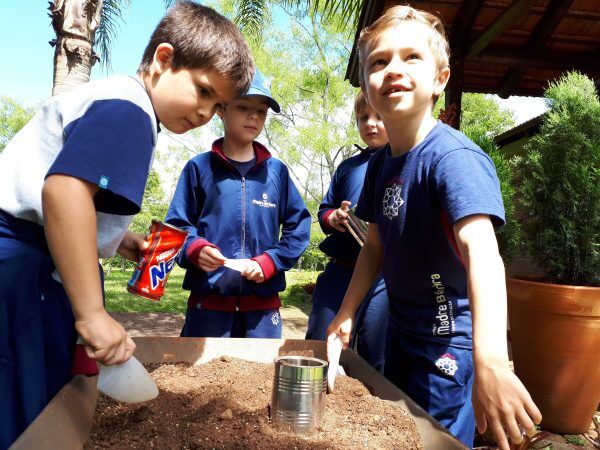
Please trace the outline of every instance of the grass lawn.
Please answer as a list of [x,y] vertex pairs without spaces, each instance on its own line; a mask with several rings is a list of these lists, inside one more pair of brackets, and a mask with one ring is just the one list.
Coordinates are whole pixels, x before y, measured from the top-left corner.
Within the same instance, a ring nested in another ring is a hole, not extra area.
[[[132,273],[132,269],[124,271],[114,267],[109,276],[105,277],[106,310],[116,312],[158,312],[185,313],[189,292],[181,288],[185,271],[179,267],[175,267],[169,277],[168,285],[162,298],[157,302],[133,295],[127,292],[126,287]],[[307,298],[302,286],[315,282],[319,272],[291,270],[286,273],[287,289],[281,294],[282,306],[303,306]]]

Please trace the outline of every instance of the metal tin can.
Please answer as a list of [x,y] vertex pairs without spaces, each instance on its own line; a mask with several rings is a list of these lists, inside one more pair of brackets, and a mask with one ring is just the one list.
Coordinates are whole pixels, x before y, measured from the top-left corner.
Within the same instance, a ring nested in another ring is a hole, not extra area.
[[307,436],[314,433],[320,424],[325,407],[325,397],[327,381],[328,362],[316,358],[299,356],[284,356],[275,359],[274,363],[275,369],[271,405],[271,415],[274,425],[281,430],[295,434]]
[[159,221],[153,220],[149,230],[149,235],[145,238],[150,245],[148,249],[143,252],[130,280],[127,286],[128,292],[146,298],[156,301],[160,300],[164,292],[168,277],[175,263],[175,259],[184,244],[187,235],[186,231]]

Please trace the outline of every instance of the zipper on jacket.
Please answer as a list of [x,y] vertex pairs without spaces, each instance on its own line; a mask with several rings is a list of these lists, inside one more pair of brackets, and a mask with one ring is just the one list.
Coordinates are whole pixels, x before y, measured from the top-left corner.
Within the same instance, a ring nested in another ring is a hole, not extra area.
[[242,176],[242,186],[241,184],[242,192],[242,227],[241,234],[242,258],[246,257],[245,256],[245,241],[246,235],[245,231],[246,217],[246,181],[244,176]]
[[[241,259],[245,258],[245,241],[246,235],[245,231],[246,219],[246,181],[244,176],[242,176],[241,181],[242,199],[242,203],[241,207],[242,211],[242,219],[241,242]],[[240,297],[238,296],[236,300],[236,311],[240,311]],[[241,294],[243,282],[240,278],[240,294]]]

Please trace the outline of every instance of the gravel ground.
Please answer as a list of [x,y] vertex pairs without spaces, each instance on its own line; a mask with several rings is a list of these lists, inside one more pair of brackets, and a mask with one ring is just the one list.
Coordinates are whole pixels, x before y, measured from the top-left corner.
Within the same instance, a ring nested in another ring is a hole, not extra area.
[[[132,313],[110,312],[111,316],[121,323],[131,336],[179,336],[184,320],[183,314],[169,313]],[[283,321],[283,330],[282,337],[292,339],[303,339],[306,332],[308,317],[305,311],[293,306],[289,307],[281,308],[280,311]]]

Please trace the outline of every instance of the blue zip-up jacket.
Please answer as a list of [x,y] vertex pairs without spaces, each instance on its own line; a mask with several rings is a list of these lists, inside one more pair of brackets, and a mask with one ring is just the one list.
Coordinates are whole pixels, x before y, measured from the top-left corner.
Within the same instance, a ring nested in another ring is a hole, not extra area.
[[[294,265],[307,247],[309,240],[311,217],[284,164],[271,156],[267,149],[257,142],[253,143],[257,163],[243,177],[222,153],[222,138],[213,143],[212,151],[193,157],[184,167],[166,217],[168,223],[184,229],[189,233],[177,261],[180,266],[187,269],[182,288],[192,291],[192,295],[210,309],[249,311],[280,307],[278,292],[285,290],[285,272]],[[200,251],[206,245],[217,246],[226,258],[252,258],[259,262],[266,280],[261,283],[246,280],[236,271],[223,267],[207,273],[194,265]]]
[[327,220],[329,216],[333,211],[341,206],[341,201],[350,200],[352,208],[356,205],[361,193],[369,160],[374,151],[367,149],[341,162],[333,176],[328,191],[319,207],[318,217],[321,228],[328,235],[319,246],[320,250],[330,257],[348,261],[355,261],[360,251],[360,246],[349,232],[340,232],[330,226]]

